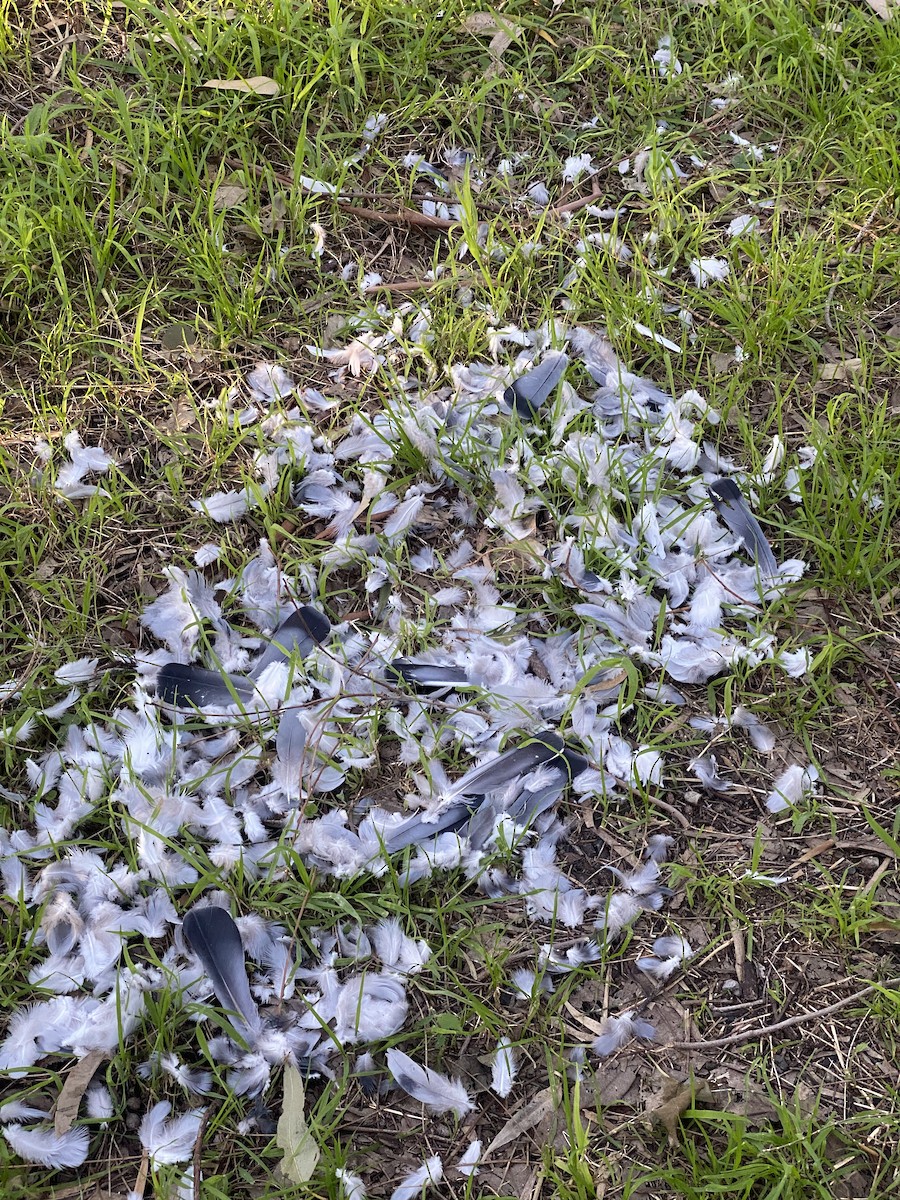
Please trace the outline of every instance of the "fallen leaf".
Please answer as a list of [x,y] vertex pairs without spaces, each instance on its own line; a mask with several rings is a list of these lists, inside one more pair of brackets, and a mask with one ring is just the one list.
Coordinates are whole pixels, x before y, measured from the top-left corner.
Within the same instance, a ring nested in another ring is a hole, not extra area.
[[854,377],[863,369],[863,361],[859,358],[853,358],[831,363],[826,363],[821,367],[820,380],[827,382],[833,381],[846,382]]
[[78,1116],[80,1105],[85,1092],[98,1068],[108,1055],[105,1051],[96,1049],[91,1051],[74,1065],[68,1073],[56,1103],[54,1115],[54,1131],[56,1135],[61,1136],[70,1130]]
[[530,1130],[557,1107],[557,1102],[552,1088],[548,1087],[538,1092],[533,1098],[517,1110],[501,1129],[483,1153],[482,1160],[486,1159],[493,1153],[514,1141]]
[[898,5],[898,0],[866,0],[869,6],[882,20],[887,21],[891,19],[900,9],[900,5]]
[[228,90],[270,97],[278,96],[280,88],[276,81],[267,76],[258,76],[246,79],[224,80],[215,79],[206,82],[201,86],[218,90]]
[[221,184],[215,191],[213,198],[213,209],[219,211],[229,209],[242,203],[248,197],[249,189],[239,184]]
[[708,1082],[704,1079],[696,1079],[692,1074],[682,1081],[661,1071],[662,1083],[660,1091],[653,1095],[648,1102],[645,1115],[651,1122],[661,1124],[666,1130],[669,1144],[674,1147],[679,1145],[679,1121],[684,1112],[699,1102],[708,1105],[712,1103],[713,1097]]
[[278,1121],[275,1140],[278,1147],[284,1151],[284,1157],[279,1165],[280,1172],[295,1184],[302,1184],[310,1179],[319,1160],[320,1152],[308,1127],[305,1116],[305,1094],[300,1073],[294,1065],[286,1065],[284,1072],[284,1089],[282,1113]]
[[733,353],[713,352],[710,356],[710,364],[714,372],[719,375],[728,373],[732,371],[736,365],[736,361]]
[[900,321],[896,321],[888,328],[885,335],[888,340],[895,341],[900,341]]
[[490,36],[489,51],[493,57],[499,59],[511,43],[521,35],[522,27],[511,21],[499,17],[489,12],[477,12],[469,15],[462,23],[462,28],[474,37]]
[[183,349],[194,345],[197,340],[197,333],[191,326],[181,323],[175,323],[162,329],[160,333],[160,341],[163,348],[167,350]]

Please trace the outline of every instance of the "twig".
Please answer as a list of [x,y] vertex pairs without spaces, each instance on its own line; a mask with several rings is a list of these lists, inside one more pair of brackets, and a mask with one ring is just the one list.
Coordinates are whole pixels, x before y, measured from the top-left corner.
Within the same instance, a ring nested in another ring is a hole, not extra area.
[[562,204],[552,207],[548,210],[551,215],[559,215],[574,212],[589,205],[599,198],[602,194],[596,182],[595,182],[591,193],[587,196]]
[[770,1025],[744,1031],[721,1038],[695,1042],[671,1042],[660,1048],[700,1051],[722,1048],[764,1038],[807,1022],[819,1020],[881,990],[900,987],[900,977],[895,977],[888,980],[870,985],[826,1007],[790,1017]]
[[467,276],[456,278],[448,276],[443,276],[432,280],[422,279],[412,279],[372,285],[366,289],[366,294],[374,292],[407,293],[422,289],[429,289],[447,283],[455,285],[467,284],[472,281],[473,277]]
[[405,208],[392,212],[383,212],[350,204],[335,196],[334,198],[341,211],[365,219],[394,225],[417,226],[441,230],[447,230],[459,227],[461,223],[459,221],[431,216],[414,210]]

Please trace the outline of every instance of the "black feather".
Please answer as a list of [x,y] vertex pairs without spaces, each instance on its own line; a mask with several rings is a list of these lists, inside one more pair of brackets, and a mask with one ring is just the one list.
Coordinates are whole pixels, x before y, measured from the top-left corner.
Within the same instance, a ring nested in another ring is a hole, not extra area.
[[778,565],[767,538],[737,485],[730,478],[721,478],[709,485],[710,496],[718,514],[733,534],[741,539],[747,551],[753,558],[764,575],[777,575]]
[[216,996],[223,1009],[242,1018],[247,1027],[258,1027],[260,1020],[257,1006],[252,997],[246,970],[244,953],[239,931],[233,919],[225,909],[215,906],[191,909],[183,919],[183,932],[193,952],[200,960],[212,984]]
[[179,663],[166,663],[159,671],[156,682],[157,695],[166,703],[183,707],[203,707],[215,705],[224,709],[238,702],[246,703],[254,694],[255,688],[252,682],[246,678]]
[[295,653],[301,658],[309,654],[315,645],[322,643],[331,631],[330,623],[324,615],[311,606],[303,606],[291,614],[274,633],[268,645],[250,672],[251,677],[258,678],[267,667],[276,662],[282,661]]
[[505,390],[503,399],[509,407],[525,418],[534,416],[552,393],[562,378],[568,365],[568,358],[563,352],[550,352],[545,355],[540,364],[528,371]]
[[470,686],[465,671],[458,667],[418,662],[402,658],[394,660],[384,668],[385,677],[390,681],[406,683],[416,691],[426,694],[461,686]]

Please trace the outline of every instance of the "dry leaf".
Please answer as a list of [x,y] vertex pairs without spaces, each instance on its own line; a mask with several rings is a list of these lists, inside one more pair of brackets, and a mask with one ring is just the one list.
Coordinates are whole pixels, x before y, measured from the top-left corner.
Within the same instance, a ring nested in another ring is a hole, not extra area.
[[267,76],[259,76],[246,79],[224,80],[210,80],[203,84],[204,87],[219,90],[227,90],[253,94],[270,97],[278,96],[280,88],[276,81]]
[[548,1087],[539,1092],[523,1106],[517,1110],[501,1129],[483,1153],[482,1160],[487,1159],[491,1154],[516,1140],[523,1134],[530,1130],[558,1106],[552,1089]]
[[249,189],[239,184],[222,184],[215,191],[213,199],[213,208],[218,211],[229,209],[242,203],[248,197]]
[[662,1079],[662,1087],[648,1102],[645,1114],[651,1121],[661,1124],[666,1130],[669,1143],[673,1147],[678,1145],[679,1120],[686,1110],[700,1103],[708,1105],[712,1103],[713,1098],[709,1083],[703,1079],[697,1079],[690,1075],[687,1080],[682,1081],[661,1071]]
[[160,341],[163,348],[167,350],[174,350],[188,348],[194,345],[197,340],[197,332],[189,325],[178,322],[163,328],[160,332]]
[[851,358],[832,363],[824,363],[820,375],[821,381],[826,382],[834,381],[845,382],[856,376],[863,368],[863,361],[858,358]]
[[866,0],[870,8],[884,21],[888,21],[900,11],[900,5],[897,0]]
[[308,1127],[305,1116],[305,1094],[300,1073],[295,1066],[288,1064],[284,1071],[284,1091],[282,1112],[278,1121],[275,1140],[278,1147],[284,1151],[284,1157],[279,1165],[280,1171],[291,1181],[298,1184],[306,1183],[311,1177],[319,1160],[320,1152]]
[[499,58],[513,41],[522,34],[522,26],[488,12],[471,13],[462,23],[462,28],[474,37],[490,36],[489,51],[494,58]]
[[77,1118],[82,1098],[99,1066],[107,1057],[106,1051],[94,1049],[74,1065],[68,1073],[56,1103],[54,1117],[54,1131],[56,1135],[61,1136],[70,1130]]

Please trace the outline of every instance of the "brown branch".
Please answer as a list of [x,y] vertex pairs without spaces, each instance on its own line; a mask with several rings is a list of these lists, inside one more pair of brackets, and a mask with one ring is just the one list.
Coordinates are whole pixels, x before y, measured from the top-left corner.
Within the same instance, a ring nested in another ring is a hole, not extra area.
[[790,1017],[773,1024],[744,1031],[721,1038],[695,1042],[671,1042],[660,1048],[702,1051],[736,1045],[763,1038],[810,1021],[819,1020],[852,1004],[880,990],[891,988],[900,988],[900,976],[878,983],[874,983],[826,1007]]
[[567,203],[562,204],[552,207],[548,210],[551,215],[557,215],[574,212],[589,205],[601,197],[602,193],[595,181],[592,191],[589,195]]
[[443,230],[447,230],[459,227],[461,222],[454,220],[430,216],[412,209],[405,208],[392,212],[384,212],[358,206],[345,202],[337,195],[333,197],[341,211],[365,219],[388,224],[414,226]]

